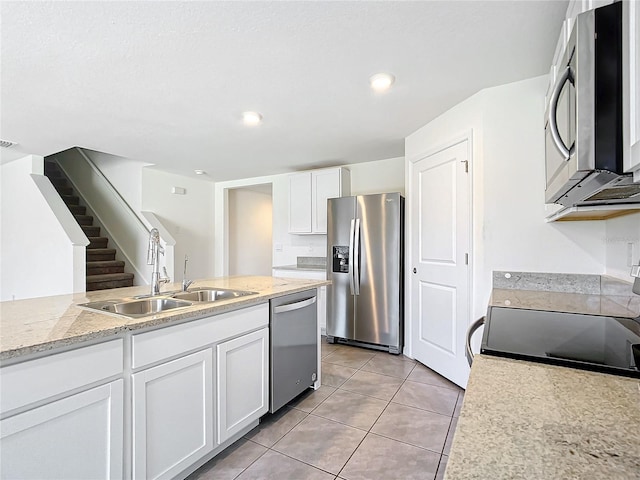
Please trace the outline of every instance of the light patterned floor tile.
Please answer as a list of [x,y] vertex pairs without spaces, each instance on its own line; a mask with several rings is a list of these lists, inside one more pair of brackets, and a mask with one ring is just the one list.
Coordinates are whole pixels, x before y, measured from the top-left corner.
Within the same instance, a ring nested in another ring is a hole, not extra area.
[[461,388],[427,367],[419,363],[417,363],[415,367],[407,379],[415,382],[429,384],[447,388],[454,390],[458,392],[462,390]]
[[322,418],[310,415],[299,424],[272,448],[286,455],[337,475],[358,446],[366,434],[364,431]]
[[417,447],[369,433],[339,475],[348,480],[368,480],[391,479],[418,480],[433,479],[437,471],[440,455]]
[[362,367],[362,370],[395,377],[405,380],[415,367],[416,362],[406,357],[393,355],[386,353],[378,353],[368,362]]
[[341,389],[346,390],[364,395],[372,396],[387,401],[391,400],[402,384],[403,380],[399,378],[369,372],[361,370],[357,372],[341,386]]
[[255,461],[268,451],[266,447],[245,439],[240,439],[215,457],[191,475],[187,477],[187,480],[233,480]]
[[427,410],[445,415],[452,416],[454,411],[458,395],[456,391],[447,388],[413,382],[407,380],[402,386],[392,400],[392,402],[410,406]]
[[238,480],[266,480],[301,479],[310,480],[334,480],[335,476],[306,464],[281,454],[272,450],[270,450],[254,463],[238,477]]
[[318,390],[309,390],[298,397],[288,404],[289,406],[305,412],[309,413],[329,397],[332,393],[336,391],[336,388],[326,385],[322,385]]
[[313,411],[313,415],[319,416],[354,427],[366,430],[369,430],[386,407],[389,402],[339,389]]
[[322,370],[322,384],[338,388],[356,373],[357,369],[329,363],[323,361],[321,366]]
[[270,448],[296,425],[305,418],[308,414],[300,410],[294,409],[288,407],[284,407],[274,414],[264,417],[259,425],[248,433],[245,437],[259,444]]
[[451,417],[412,407],[391,403],[377,421],[370,432],[427,449],[439,454],[442,452],[451,422]]
[[375,356],[375,352],[368,350],[352,347],[347,349],[335,351],[335,352],[323,358],[323,362],[340,365],[356,369],[360,368],[368,362]]

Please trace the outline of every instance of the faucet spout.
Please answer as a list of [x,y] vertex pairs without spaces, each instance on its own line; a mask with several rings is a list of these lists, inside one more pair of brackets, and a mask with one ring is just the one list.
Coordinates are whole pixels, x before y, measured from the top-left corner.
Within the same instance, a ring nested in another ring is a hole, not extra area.
[[160,243],[160,237],[159,232],[155,227],[150,231],[147,264],[149,265],[153,265],[151,284],[151,296],[160,294],[160,285],[171,281],[166,272],[166,267],[164,267],[164,276],[160,275],[159,258],[160,254],[164,255],[164,250]]
[[187,269],[188,255],[186,254],[185,253],[184,264],[183,278],[182,285],[182,292],[186,292],[188,288],[193,282],[193,280],[187,280]]

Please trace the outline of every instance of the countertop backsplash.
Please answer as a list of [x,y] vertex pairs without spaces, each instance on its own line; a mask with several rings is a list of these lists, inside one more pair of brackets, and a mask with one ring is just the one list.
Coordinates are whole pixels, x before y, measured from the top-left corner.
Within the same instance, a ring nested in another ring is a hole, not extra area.
[[623,296],[627,297],[635,295],[632,291],[633,284],[619,279],[603,275],[583,274],[570,274],[535,272],[493,271],[493,289],[502,289],[525,290],[552,292],[585,294],[591,295]]
[[326,257],[313,257],[297,256],[297,267],[302,268],[326,268],[327,262]]

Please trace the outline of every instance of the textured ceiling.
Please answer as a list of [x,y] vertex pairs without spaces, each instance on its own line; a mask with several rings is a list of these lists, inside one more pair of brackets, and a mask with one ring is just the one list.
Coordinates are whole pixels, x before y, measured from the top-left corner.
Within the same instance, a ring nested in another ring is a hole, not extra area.
[[[213,180],[226,180],[309,168],[403,156],[404,137],[480,89],[547,73],[566,7],[567,1],[283,2],[1,2],[0,138],[19,142],[19,146],[2,150],[3,162],[27,152],[47,156],[75,145],[155,164],[164,169],[192,174],[193,169],[205,169]],[[368,77],[382,70],[396,75],[395,87],[385,94],[375,94],[368,88]],[[264,123],[255,129],[242,126],[241,112],[252,109],[263,113]]]

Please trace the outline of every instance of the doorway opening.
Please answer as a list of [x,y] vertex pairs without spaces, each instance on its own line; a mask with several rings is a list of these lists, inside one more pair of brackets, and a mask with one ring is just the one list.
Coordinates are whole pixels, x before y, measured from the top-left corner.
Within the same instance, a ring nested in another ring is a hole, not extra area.
[[262,275],[271,276],[272,268],[272,229],[273,207],[272,184],[251,185],[228,189],[228,275]]

